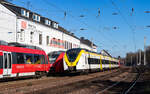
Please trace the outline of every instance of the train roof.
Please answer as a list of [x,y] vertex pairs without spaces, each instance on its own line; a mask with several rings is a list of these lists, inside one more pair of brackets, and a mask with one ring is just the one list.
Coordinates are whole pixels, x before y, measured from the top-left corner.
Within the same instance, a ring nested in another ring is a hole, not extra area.
[[19,53],[23,53],[36,54],[45,55],[46,54],[44,50],[33,49],[20,47],[12,46],[4,45],[0,45],[0,51],[14,52]]
[[35,46],[23,44],[15,42],[10,42],[12,43],[8,43],[8,46],[20,47],[32,49],[43,50],[42,48]]
[[0,40],[0,45],[8,45],[8,43],[6,41]]
[[54,51],[49,53],[48,54],[48,55],[55,54],[59,54],[64,52],[66,51]]

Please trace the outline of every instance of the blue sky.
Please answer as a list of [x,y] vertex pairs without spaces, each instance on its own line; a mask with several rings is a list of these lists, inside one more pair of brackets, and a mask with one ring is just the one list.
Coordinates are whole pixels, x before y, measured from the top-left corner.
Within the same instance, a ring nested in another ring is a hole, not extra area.
[[[59,22],[59,24],[68,30],[74,33],[76,36],[81,37],[83,36],[93,41],[98,47],[98,51],[104,49],[114,56],[119,56],[119,55],[123,57],[125,56],[127,52],[134,52],[138,50],[138,49],[142,49],[143,51],[144,45],[144,37],[145,35],[147,39],[146,41],[146,45],[150,45],[150,28],[146,27],[146,26],[150,25],[150,13],[143,13],[146,11],[150,11],[150,0],[11,0],[10,2],[14,3],[15,4],[29,9],[41,15],[49,18],[55,21]],[[98,9],[100,9],[100,16],[96,16],[98,15]],[[64,12],[66,12],[66,17],[64,17]],[[117,13],[117,15],[112,15],[113,13]],[[86,30],[81,30],[79,29],[83,28]],[[111,2],[114,1],[115,5]],[[135,10],[132,12],[132,8]],[[118,29],[114,29],[115,26]],[[85,17],[80,17],[83,15]],[[136,44],[136,48],[135,50],[135,46]]]

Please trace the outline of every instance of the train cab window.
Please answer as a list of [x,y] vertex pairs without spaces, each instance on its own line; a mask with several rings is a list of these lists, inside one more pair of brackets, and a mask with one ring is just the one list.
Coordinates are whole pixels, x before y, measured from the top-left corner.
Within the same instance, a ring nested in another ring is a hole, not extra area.
[[0,69],[4,68],[3,67],[3,56],[0,56]]
[[16,53],[17,60],[17,64],[25,64],[25,60],[24,55],[23,53]]
[[55,62],[59,55],[59,53],[52,53],[48,55],[49,57],[50,64],[56,63]]

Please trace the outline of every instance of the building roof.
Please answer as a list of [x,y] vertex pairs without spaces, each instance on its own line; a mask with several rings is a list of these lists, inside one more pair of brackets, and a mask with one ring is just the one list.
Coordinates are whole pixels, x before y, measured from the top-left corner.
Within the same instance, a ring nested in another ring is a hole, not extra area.
[[80,42],[87,45],[91,47],[91,46],[95,46],[98,47],[96,45],[89,40],[88,39],[84,39],[84,37],[81,37],[80,40]]
[[[3,5],[15,14],[20,17],[24,18],[28,20],[30,20],[34,22],[39,23],[43,25],[47,26],[54,29],[59,30],[59,31],[69,35],[77,39],[80,39],[72,33],[68,31],[62,27],[58,25],[58,28],[55,28],[51,25],[49,26],[45,24],[45,19],[47,19],[52,22],[54,22],[58,24],[59,23],[48,18],[41,16],[41,15],[31,11],[25,8],[18,6],[15,5],[4,0],[5,1],[1,1],[0,3]],[[21,15],[21,9],[23,9],[29,12],[30,13],[29,16],[30,14],[29,18]],[[32,15],[35,14],[39,16],[40,16],[40,22],[36,21],[33,20]]]
[[101,52],[102,55],[108,56],[112,57],[107,51],[103,49]]
[[80,40],[77,36],[73,35],[75,34],[68,31],[64,28],[60,26],[58,26],[58,28],[60,31],[73,37]]
[[[75,37],[74,33],[72,33],[62,27],[58,25],[58,28],[54,28],[51,24],[50,26],[45,24],[45,19],[51,20],[50,21],[58,24],[59,23],[48,18],[41,16],[41,15],[31,11],[27,9],[13,4],[4,0],[0,0],[0,3],[3,5],[15,14],[19,17],[21,17],[28,20],[38,23],[39,23],[46,26],[50,28],[52,28],[64,33],[69,35],[77,39],[78,39],[83,43],[91,47],[92,45],[98,47],[96,45],[89,40],[87,39],[83,39],[81,36],[80,40],[76,35]],[[29,18],[21,15],[21,9],[23,9],[29,12]],[[33,20],[32,15],[35,14],[39,16],[40,16],[40,22],[36,21]]]

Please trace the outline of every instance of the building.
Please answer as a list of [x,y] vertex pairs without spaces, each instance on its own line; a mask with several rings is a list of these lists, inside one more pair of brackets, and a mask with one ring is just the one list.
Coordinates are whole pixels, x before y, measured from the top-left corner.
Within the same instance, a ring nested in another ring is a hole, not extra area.
[[[60,26],[59,27],[59,23],[48,18],[42,16],[36,13],[22,7],[17,6],[13,4],[9,3],[5,1],[1,1],[0,4],[0,19],[2,19],[2,21],[0,21],[0,40],[3,40],[7,42],[16,42],[28,45],[31,45],[40,47],[46,51],[46,53],[48,53],[54,51],[65,50],[73,48],[80,48],[78,47],[89,49],[89,50],[94,48],[91,47],[96,47],[96,46],[89,45],[89,43],[90,41],[85,42],[77,37],[72,33],[68,32],[67,30]],[[96,51],[95,48],[94,49],[93,51]]]
[[80,48],[85,48],[92,51],[97,52],[97,46],[89,40],[84,38],[85,37],[81,37],[80,40]]

